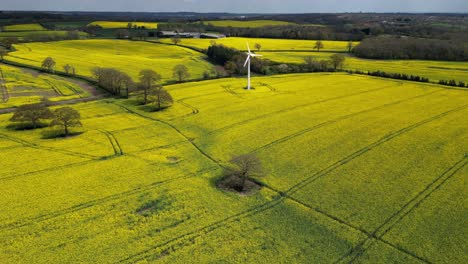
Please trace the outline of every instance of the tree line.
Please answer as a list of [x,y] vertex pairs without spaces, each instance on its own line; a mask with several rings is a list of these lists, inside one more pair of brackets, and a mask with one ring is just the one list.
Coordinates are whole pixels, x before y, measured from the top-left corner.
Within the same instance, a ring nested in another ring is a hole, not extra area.
[[464,43],[447,40],[424,39],[408,37],[386,36],[378,36],[380,37],[369,38],[364,40],[352,50],[358,57],[374,59],[410,59],[433,60],[464,61],[468,61],[468,54],[464,45]]
[[[10,120],[15,123],[14,127],[18,129],[34,129],[48,126],[51,127],[60,127],[62,132],[56,136],[64,136],[66,137],[70,135],[70,128],[75,127],[82,126],[80,113],[76,110],[70,107],[64,107],[58,108],[52,111],[48,108],[44,102],[34,104],[28,104],[19,106]],[[43,122],[50,119],[50,123],[45,123]]]
[[[322,60],[317,60],[311,56],[304,58],[304,63],[300,64],[288,63],[280,63],[271,61],[267,59],[262,59],[255,57],[251,59],[251,71],[260,74],[270,75],[271,74],[297,73],[312,72],[326,72],[339,70],[343,67],[346,57],[342,54],[333,54],[330,59]],[[212,44],[206,51],[207,57],[214,63],[223,66],[227,74],[232,75],[241,75],[247,73],[244,64],[246,59],[246,55],[236,49],[217,44]],[[318,49],[323,48],[323,44],[319,41],[317,41],[316,48],[318,44]],[[256,45],[258,50],[260,47]]]

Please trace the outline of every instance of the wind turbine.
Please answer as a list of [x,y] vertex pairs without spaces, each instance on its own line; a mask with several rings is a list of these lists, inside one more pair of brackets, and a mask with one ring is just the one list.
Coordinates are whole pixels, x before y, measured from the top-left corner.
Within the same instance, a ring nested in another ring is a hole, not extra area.
[[244,68],[247,64],[248,66],[248,81],[247,90],[251,90],[251,69],[251,58],[254,57],[259,57],[263,55],[256,54],[251,52],[250,48],[248,43],[247,42],[247,46],[248,52],[246,54],[248,55],[246,60],[244,64]]

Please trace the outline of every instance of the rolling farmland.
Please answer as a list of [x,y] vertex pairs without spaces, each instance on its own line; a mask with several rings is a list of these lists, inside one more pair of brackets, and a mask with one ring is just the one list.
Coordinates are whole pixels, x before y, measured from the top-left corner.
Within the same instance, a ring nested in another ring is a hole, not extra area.
[[64,78],[53,75],[41,73],[33,70],[26,69],[0,64],[0,69],[3,74],[7,91],[8,101],[2,102],[0,97],[0,109],[19,106],[25,104],[35,103],[40,102],[44,97],[51,101],[61,101],[81,98],[85,98],[91,95],[90,91],[82,88],[90,86],[81,81],[71,81]]
[[[249,28],[256,28],[268,26],[276,26],[291,25],[295,25],[295,23],[283,21],[267,20],[252,20],[248,21],[232,20],[219,20],[217,21],[203,21],[204,24],[210,24],[214,26],[221,27],[228,27]],[[195,22],[198,23],[200,22]]]
[[15,45],[16,51],[10,53],[5,57],[7,60],[37,67],[40,67],[43,60],[50,55],[57,63],[56,70],[61,70],[64,64],[71,64],[76,68],[77,74],[82,76],[91,77],[91,69],[94,67],[110,67],[125,71],[136,80],[140,70],[149,68],[154,69],[160,73],[164,81],[173,80],[172,71],[173,67],[178,64],[184,64],[190,69],[191,79],[198,79],[202,77],[202,73],[213,68],[205,59],[204,55],[187,48],[157,44],[145,42],[135,42],[123,40],[79,40],[75,41],[65,41],[41,43],[42,42]]
[[[252,50],[255,50],[254,46],[256,42],[262,45],[261,51],[313,51],[315,46],[316,40],[303,40],[281,39],[251,38],[232,37],[228,38],[224,38],[215,40],[209,39],[182,39],[180,45],[192,47],[198,49],[207,49],[214,40],[216,44],[220,44],[240,50],[246,50],[246,43],[250,44]],[[348,51],[347,46],[349,42],[343,41],[322,41],[324,46],[323,51],[342,52]],[[164,43],[173,43],[168,39],[161,39],[160,41]],[[358,44],[358,42],[354,42],[354,46]]]
[[[465,257],[466,243],[461,224],[466,217],[466,195],[462,193],[466,169],[468,96],[466,91],[438,86],[339,73],[322,73],[255,77],[252,84],[256,90],[245,91],[245,78],[232,78],[166,86],[176,100],[174,106],[161,112],[149,113],[143,111],[130,100],[106,99],[73,106],[82,114],[83,134],[66,139],[42,140],[42,130],[12,131],[5,127],[11,114],[0,115],[0,158],[5,166],[0,167],[0,179],[3,188],[0,201],[0,258],[8,263],[51,262],[148,262],[152,263],[227,262],[285,263],[293,259],[298,262],[419,263],[461,263]],[[261,180],[266,186],[252,196],[241,196],[216,189],[214,183],[231,156],[254,152],[263,162],[266,174]],[[35,50],[45,43],[17,45]],[[428,231],[428,226],[438,226],[441,222],[444,227],[437,232]],[[71,42],[53,43],[66,51]],[[430,208],[436,208],[441,214],[434,214]],[[148,44],[148,50],[159,45]]]
[[158,24],[157,22],[151,23],[153,22],[123,22],[105,21],[96,21],[89,24],[90,25],[94,25],[102,27],[104,29],[106,29],[127,28],[129,23],[132,23],[133,26],[142,27],[142,26],[149,29],[156,29]]
[[[435,61],[415,60],[378,60],[364,59],[352,56],[347,56],[345,62],[344,69],[367,71],[384,71],[390,73],[408,73],[429,78],[434,81],[443,80],[449,80],[453,79],[460,81],[468,82],[468,62]],[[304,63],[304,58],[310,56],[318,60],[327,60],[335,53],[327,52],[259,52],[267,59],[278,62],[293,63]]]
[[[12,37],[16,37],[21,40],[22,40],[29,37],[36,38],[40,36],[55,36],[64,37],[66,36],[68,32],[66,31],[58,30],[56,31],[12,31],[0,32],[0,40],[1,38]],[[84,32],[78,32],[79,36],[82,38],[84,38],[88,36],[88,34]]]
[[48,30],[39,24],[18,24],[16,25],[11,25],[3,26],[3,30],[6,31],[41,31]]

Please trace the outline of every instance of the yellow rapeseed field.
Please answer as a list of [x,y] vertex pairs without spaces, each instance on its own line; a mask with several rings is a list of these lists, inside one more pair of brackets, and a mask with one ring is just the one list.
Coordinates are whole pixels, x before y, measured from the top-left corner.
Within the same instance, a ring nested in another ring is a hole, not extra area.
[[47,57],[52,57],[57,63],[56,69],[60,71],[65,64],[69,64],[75,67],[78,75],[91,77],[91,69],[94,67],[111,67],[125,72],[136,80],[141,69],[151,69],[156,71],[161,74],[164,81],[173,80],[173,67],[179,64],[183,64],[188,67],[191,75],[190,79],[198,79],[202,77],[203,72],[211,70],[212,68],[211,64],[206,61],[204,55],[192,50],[181,47],[142,42],[122,40],[74,40],[74,41],[40,42],[15,45],[16,51],[10,53],[5,58],[8,60],[32,66],[40,67],[43,60]]
[[[0,181],[2,188],[0,203],[0,259],[6,263],[120,262],[125,263],[288,263],[293,259],[299,263],[323,263],[355,260],[360,263],[392,262],[405,263],[433,262],[442,263],[462,263],[466,254],[460,247],[466,240],[462,230],[465,217],[466,194],[462,191],[466,170],[468,95],[463,89],[449,89],[436,85],[407,82],[340,73],[318,73],[252,77],[253,91],[244,90],[246,78],[231,78],[165,86],[175,99],[173,107],[154,113],[145,112],[134,100],[106,99],[72,106],[82,115],[82,134],[70,138],[44,139],[42,135],[51,129],[16,131],[6,128],[11,114],[0,115]],[[216,189],[214,185],[232,155],[254,153],[262,160],[266,175],[259,179],[266,186],[254,195],[241,196]],[[428,232],[428,225],[438,232]]]

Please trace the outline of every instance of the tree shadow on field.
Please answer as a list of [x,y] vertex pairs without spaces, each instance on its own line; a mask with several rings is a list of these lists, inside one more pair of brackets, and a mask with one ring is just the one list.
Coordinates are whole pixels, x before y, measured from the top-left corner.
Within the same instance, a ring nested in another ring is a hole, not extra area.
[[40,129],[48,127],[48,124],[44,122],[40,122],[36,124],[36,127],[29,123],[12,123],[6,126],[7,129],[11,130],[20,131],[27,130],[31,130]]
[[58,139],[62,138],[64,139],[78,136],[84,133],[83,131],[69,132],[68,135],[65,135],[64,131],[55,129],[50,129],[52,130],[46,130],[42,132],[42,139]]

